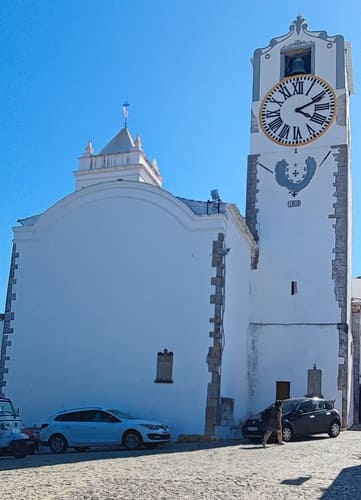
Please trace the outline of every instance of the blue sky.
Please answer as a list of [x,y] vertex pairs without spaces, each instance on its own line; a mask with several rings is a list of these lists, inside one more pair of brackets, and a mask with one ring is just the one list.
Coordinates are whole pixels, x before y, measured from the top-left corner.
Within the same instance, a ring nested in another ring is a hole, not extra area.
[[148,158],[157,158],[166,189],[177,195],[206,201],[212,188],[217,188],[223,200],[236,202],[244,215],[247,155],[249,151],[249,134],[252,75],[250,59],[255,49],[267,45],[271,38],[286,33],[292,20],[299,14],[305,17],[311,30],[326,30],[330,35],[341,34],[352,43],[355,90],[351,106],[353,142],[352,146],[354,201],[354,275],[361,275],[360,200],[360,184],[361,142],[358,137],[361,115],[359,88],[361,63],[360,3],[356,0],[309,0],[277,3],[268,1],[246,2],[239,0],[66,0],[1,0],[0,5],[0,133],[1,155],[0,184],[0,312],[3,308],[11,250],[12,228],[18,219],[42,212],[58,200],[74,190],[73,172],[88,140],[92,140],[97,152],[123,127],[122,102],[129,101],[129,128],[134,137],[139,132]]

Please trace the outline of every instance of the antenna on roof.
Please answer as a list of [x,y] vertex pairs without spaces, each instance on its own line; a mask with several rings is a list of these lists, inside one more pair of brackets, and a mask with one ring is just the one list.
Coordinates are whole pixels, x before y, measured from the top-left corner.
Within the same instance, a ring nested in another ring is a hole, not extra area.
[[124,128],[128,128],[127,127],[128,111],[129,103],[125,101],[122,106],[124,117],[125,119],[124,124]]

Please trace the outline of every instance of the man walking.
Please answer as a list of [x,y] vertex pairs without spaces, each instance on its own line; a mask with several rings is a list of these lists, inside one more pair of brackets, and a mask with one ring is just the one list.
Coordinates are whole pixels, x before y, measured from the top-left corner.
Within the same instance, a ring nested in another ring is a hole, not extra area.
[[282,402],[281,400],[277,400],[268,411],[266,409],[265,416],[265,432],[262,443],[263,447],[266,447],[267,442],[272,433],[275,432],[277,433],[277,440],[278,444],[283,445],[282,436],[282,411],[281,406]]

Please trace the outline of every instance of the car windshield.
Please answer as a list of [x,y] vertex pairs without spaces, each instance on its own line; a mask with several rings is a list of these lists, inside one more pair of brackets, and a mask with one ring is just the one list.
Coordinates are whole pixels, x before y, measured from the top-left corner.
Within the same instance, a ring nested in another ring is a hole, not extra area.
[[109,409],[108,411],[112,413],[118,417],[121,418],[128,419],[132,419],[137,418],[132,416],[131,416],[117,409]]
[[283,414],[284,413],[288,413],[295,409],[299,402],[299,400],[286,400],[282,401],[282,406],[281,406]]
[[0,416],[10,415],[15,416],[16,416],[16,413],[14,408],[11,402],[9,401],[0,401]]

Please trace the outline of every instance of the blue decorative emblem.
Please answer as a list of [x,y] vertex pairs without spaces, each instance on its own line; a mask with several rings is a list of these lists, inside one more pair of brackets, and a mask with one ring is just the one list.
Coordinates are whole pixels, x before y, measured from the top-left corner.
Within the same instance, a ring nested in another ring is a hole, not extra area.
[[281,186],[287,188],[292,196],[297,196],[298,192],[305,188],[309,184],[315,173],[317,167],[317,163],[313,157],[308,156],[301,168],[298,163],[293,163],[292,166],[284,159],[277,162],[275,168],[275,175],[277,183]]

